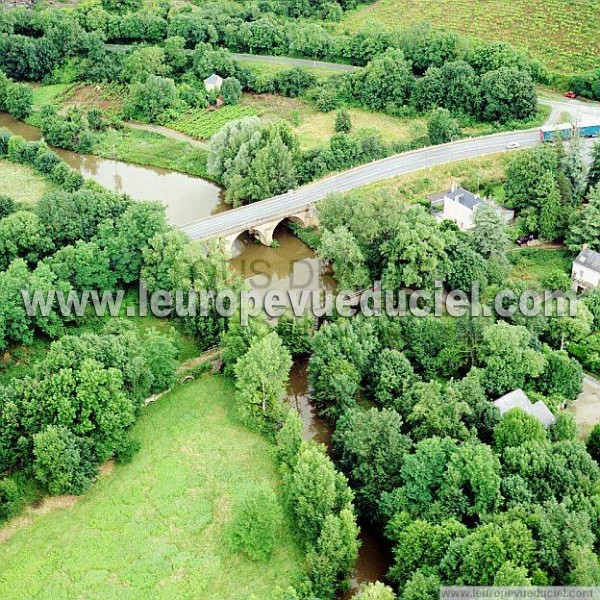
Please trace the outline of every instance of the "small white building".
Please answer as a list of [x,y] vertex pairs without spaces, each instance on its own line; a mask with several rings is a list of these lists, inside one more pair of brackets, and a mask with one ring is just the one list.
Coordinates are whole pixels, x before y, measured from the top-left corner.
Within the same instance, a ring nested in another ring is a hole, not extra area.
[[[437,221],[449,220],[455,222],[461,230],[468,230],[474,227],[473,217],[476,210],[485,203],[489,201],[461,187],[453,186],[449,192],[445,192],[441,194],[435,194],[428,197],[432,204],[432,207],[439,209],[436,215]],[[506,210],[500,207],[495,207],[508,223],[514,216],[514,212]]]
[[556,418],[543,401],[538,401],[534,405],[522,389],[518,389],[508,393],[494,401],[494,404],[499,410],[502,415],[513,409],[517,408],[535,418],[546,427],[556,424]]
[[572,268],[572,273],[573,289],[578,292],[583,292],[596,287],[600,287],[600,253],[584,247],[573,263]]
[[217,91],[221,89],[224,79],[218,75],[214,73],[207,77],[204,81],[205,88],[208,92]]

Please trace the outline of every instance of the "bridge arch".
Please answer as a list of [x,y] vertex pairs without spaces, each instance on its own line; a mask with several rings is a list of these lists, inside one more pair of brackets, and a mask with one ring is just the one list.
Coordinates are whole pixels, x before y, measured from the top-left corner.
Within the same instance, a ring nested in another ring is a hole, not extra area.
[[231,255],[236,240],[246,232],[266,246],[270,246],[273,242],[273,238],[276,228],[282,223],[286,221],[290,221],[299,225],[303,228],[310,226],[318,225],[318,221],[316,211],[313,206],[309,206],[291,215],[279,216],[267,221],[250,226],[245,226],[224,236],[225,240],[225,246]]

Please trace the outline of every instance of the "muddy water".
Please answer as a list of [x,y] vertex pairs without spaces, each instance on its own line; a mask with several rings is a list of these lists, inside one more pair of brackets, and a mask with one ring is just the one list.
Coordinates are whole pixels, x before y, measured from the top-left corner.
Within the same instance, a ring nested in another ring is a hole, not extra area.
[[[239,238],[235,243],[234,256],[230,263],[233,269],[244,276],[250,288],[266,292],[272,289],[288,290],[292,289],[309,290],[326,288],[332,290],[335,284],[332,279],[323,273],[315,253],[288,230],[284,223],[276,229],[274,236],[277,247],[266,247],[254,241],[248,236]],[[330,455],[333,429],[329,423],[318,416],[311,400],[307,377],[307,360],[297,360],[291,369],[287,400],[290,405],[296,409],[303,423],[305,438],[314,440],[325,445]],[[343,596],[342,600],[349,600],[363,583],[384,579],[391,564],[391,557],[384,541],[367,525],[361,525],[361,548],[349,591]]]
[[[108,189],[127,194],[136,200],[156,200],[165,203],[168,220],[174,225],[180,225],[226,209],[221,199],[221,189],[216,185],[203,179],[159,168],[138,166],[125,162],[84,155],[58,149],[57,153],[71,166]],[[322,272],[321,265],[314,252],[295,236],[282,223],[274,233],[275,247],[266,247],[245,235],[236,240],[231,267],[246,279],[250,288],[266,292],[273,289],[286,290],[303,290],[334,289],[336,283]],[[307,361],[298,361],[293,365],[288,392],[288,402],[297,409],[304,425],[305,437],[324,444],[331,453],[332,428],[329,423],[319,417],[311,402],[307,378]],[[383,579],[390,565],[390,558],[380,538],[367,526],[362,526],[360,539],[362,544],[350,589],[342,600],[350,598],[361,583]],[[40,130],[15,120],[5,113],[0,113],[0,128],[6,128],[30,141],[40,139]]]
[[[107,159],[89,155],[83,155],[60,149],[55,149],[62,159],[85,176],[94,180],[103,186],[116,192],[126,194],[136,200],[155,200],[165,204],[167,218],[172,225],[179,226],[226,209],[226,205],[222,201],[222,191],[219,186],[204,179],[161,168],[140,166],[121,161]],[[39,129],[16,120],[5,113],[0,113],[0,128],[5,128],[29,140],[38,140],[41,136]]]
[[[288,387],[288,402],[297,410],[304,425],[304,434],[306,439],[311,439],[324,444],[330,455],[332,448],[331,443],[333,430],[330,424],[318,416],[310,398],[307,376],[307,360],[299,360],[294,363],[290,375],[290,381]],[[361,546],[354,573],[351,579],[350,589],[343,595],[342,600],[349,600],[358,590],[361,584],[377,581],[383,581],[391,564],[391,557],[385,543],[369,525],[361,524],[360,542]]]

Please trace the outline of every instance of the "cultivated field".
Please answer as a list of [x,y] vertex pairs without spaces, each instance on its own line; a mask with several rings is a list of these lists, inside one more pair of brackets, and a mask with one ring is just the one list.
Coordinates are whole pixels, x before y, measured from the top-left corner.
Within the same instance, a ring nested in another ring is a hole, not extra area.
[[116,467],[112,473],[102,476],[89,492],[80,498],[60,497],[48,503],[55,510],[32,510],[29,515],[0,529],[0,540],[9,537],[0,547],[0,597],[4,600],[30,598],[59,600],[65,598],[125,599],[242,600],[253,594],[266,600],[277,586],[287,587],[300,569],[301,558],[286,523],[279,533],[273,557],[263,562],[253,562],[230,548],[228,530],[233,507],[256,484],[278,489],[278,480],[268,442],[239,424],[234,414],[232,386],[219,377],[211,377],[186,384],[145,409],[132,435],[144,445],[131,464]]
[[404,27],[417,23],[428,21],[436,25],[486,40],[504,40],[529,50],[532,56],[538,59],[552,70],[568,74],[600,66],[600,35],[598,29],[600,18],[600,3],[596,0],[580,0],[573,2],[557,0],[380,0],[373,4],[348,13],[339,26],[339,30],[357,31],[365,27],[370,19],[389,28]]

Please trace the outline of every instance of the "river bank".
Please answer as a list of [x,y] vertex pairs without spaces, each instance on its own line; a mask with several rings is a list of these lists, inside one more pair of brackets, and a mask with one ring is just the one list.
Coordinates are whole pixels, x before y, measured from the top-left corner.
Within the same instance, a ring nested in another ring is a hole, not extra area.
[[[143,166],[112,158],[104,158],[94,155],[84,155],[61,149],[53,149],[61,158],[85,177],[92,179],[104,187],[118,193],[126,194],[135,200],[149,200],[160,201],[165,205],[167,218],[172,225],[179,226],[225,210],[229,208],[223,201],[223,190],[217,184],[199,177],[159,167]],[[28,140],[41,140],[41,134],[38,128],[16,120],[5,113],[0,113],[0,128],[4,128]],[[147,132],[139,132],[146,135],[159,135]]]
[[[86,176],[107,188],[122,193],[126,193],[136,200],[158,200],[165,204],[169,221],[175,226],[227,208],[220,200],[221,189],[213,184],[199,178],[153,167],[141,167],[126,162],[56,150],[63,160]],[[258,243],[249,236],[239,238],[236,242],[236,255],[231,262],[231,268],[241,274],[254,289],[319,289],[336,285],[330,277],[324,273],[314,252],[293,234],[284,222],[275,230],[273,248]],[[331,453],[331,438],[333,430],[330,424],[318,417],[311,401],[305,362],[296,363],[291,375],[288,402],[297,409],[305,426],[305,437],[324,443]],[[367,525],[361,528],[361,548],[351,588],[345,598],[349,598],[361,583],[382,579],[389,568],[390,558],[383,542]],[[14,120],[7,115],[0,114],[0,125],[29,140],[41,139],[39,129]]]

